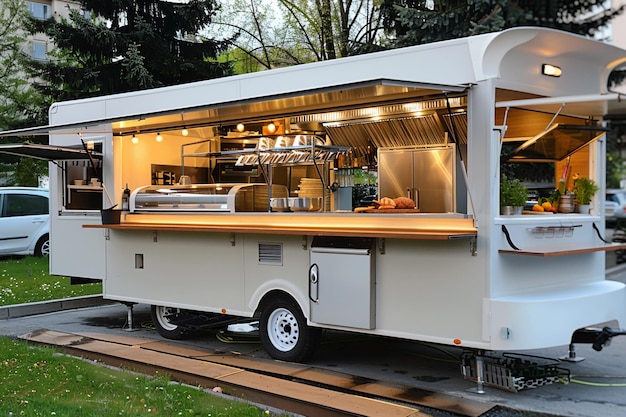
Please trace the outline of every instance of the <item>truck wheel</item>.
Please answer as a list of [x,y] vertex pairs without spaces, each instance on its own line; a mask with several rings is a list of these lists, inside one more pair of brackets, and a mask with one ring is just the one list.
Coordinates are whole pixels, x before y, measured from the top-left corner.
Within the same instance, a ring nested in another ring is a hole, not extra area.
[[303,314],[295,302],[283,299],[274,299],[268,303],[262,311],[260,319],[260,336],[263,347],[273,358],[286,361],[304,362],[312,355],[321,338],[321,329],[309,327]]
[[50,249],[49,234],[44,234],[46,235],[41,236],[37,243],[36,244],[34,254],[39,257],[45,257],[49,256],[50,252]]
[[181,311],[177,308],[152,305],[151,308],[151,317],[157,331],[161,336],[170,339],[180,339],[184,338],[185,334],[184,330],[179,326],[171,322],[169,318]]

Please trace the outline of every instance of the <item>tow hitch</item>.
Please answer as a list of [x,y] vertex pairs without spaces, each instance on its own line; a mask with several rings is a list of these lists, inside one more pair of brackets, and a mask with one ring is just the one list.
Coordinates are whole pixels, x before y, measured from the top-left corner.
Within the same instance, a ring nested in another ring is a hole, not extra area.
[[577,343],[582,343],[591,344],[593,349],[597,351],[601,351],[606,346],[610,345],[611,339],[616,336],[626,335],[626,330],[616,330],[609,327],[603,327],[602,329],[598,328],[584,328],[576,330],[573,334],[569,348],[569,355],[559,359],[574,362],[582,361],[585,358],[580,358],[576,357],[574,345]]

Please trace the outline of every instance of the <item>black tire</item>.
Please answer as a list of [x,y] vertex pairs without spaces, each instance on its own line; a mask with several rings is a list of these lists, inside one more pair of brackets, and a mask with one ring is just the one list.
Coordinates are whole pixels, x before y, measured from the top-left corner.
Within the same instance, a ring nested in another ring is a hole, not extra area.
[[280,360],[295,362],[304,362],[311,357],[318,345],[321,338],[321,329],[308,326],[305,318],[299,307],[294,301],[283,298],[275,298],[265,305],[261,313],[260,322],[260,336],[263,347],[271,357]]
[[48,257],[50,253],[50,247],[49,234],[44,234],[46,235],[41,236],[37,243],[36,244],[34,252],[35,256],[40,257]]
[[152,305],[151,308],[151,313],[152,321],[158,333],[164,338],[178,340],[185,338],[186,334],[185,330],[181,328],[181,327],[170,322],[170,316],[177,314],[180,310],[176,308]]

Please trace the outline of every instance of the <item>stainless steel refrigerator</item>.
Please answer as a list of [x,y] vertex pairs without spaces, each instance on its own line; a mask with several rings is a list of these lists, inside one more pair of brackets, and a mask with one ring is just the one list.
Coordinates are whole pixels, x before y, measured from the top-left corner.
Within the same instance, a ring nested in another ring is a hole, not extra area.
[[443,213],[456,211],[456,161],[454,144],[440,147],[425,147],[401,149],[380,149],[378,154],[379,198],[386,197],[395,198],[401,196],[412,198],[422,213]]

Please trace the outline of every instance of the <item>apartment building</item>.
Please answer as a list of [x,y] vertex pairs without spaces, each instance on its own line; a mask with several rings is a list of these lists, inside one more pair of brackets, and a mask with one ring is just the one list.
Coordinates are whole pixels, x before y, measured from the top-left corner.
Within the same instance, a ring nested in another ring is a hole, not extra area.
[[[54,0],[40,0],[38,1],[24,1],[33,17],[44,20],[53,16],[58,18],[65,17],[69,17],[69,8],[81,8],[80,2],[76,1]],[[48,54],[52,48],[51,40],[43,34],[36,34],[36,35],[28,37],[25,46],[25,50],[32,58],[43,60],[48,60]]]

